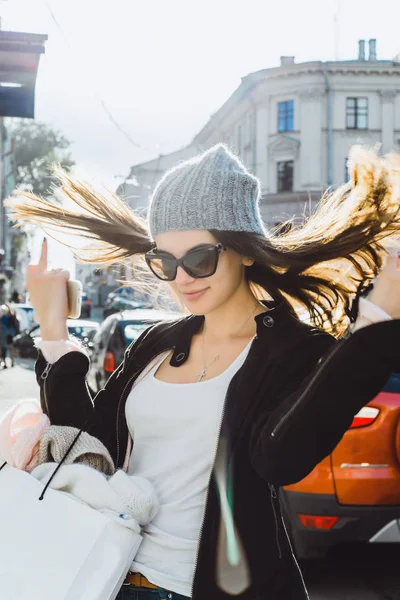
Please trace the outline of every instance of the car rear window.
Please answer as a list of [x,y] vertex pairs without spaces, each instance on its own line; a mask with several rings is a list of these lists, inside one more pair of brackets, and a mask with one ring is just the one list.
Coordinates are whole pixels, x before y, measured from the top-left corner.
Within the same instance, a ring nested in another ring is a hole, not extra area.
[[123,336],[127,346],[138,338],[141,334],[143,332],[152,325],[155,323],[153,322],[133,322],[131,323],[127,322],[125,323],[121,323],[121,327],[123,332]]
[[400,374],[398,373],[392,373],[385,386],[382,391],[391,393],[395,393],[399,394],[400,392]]

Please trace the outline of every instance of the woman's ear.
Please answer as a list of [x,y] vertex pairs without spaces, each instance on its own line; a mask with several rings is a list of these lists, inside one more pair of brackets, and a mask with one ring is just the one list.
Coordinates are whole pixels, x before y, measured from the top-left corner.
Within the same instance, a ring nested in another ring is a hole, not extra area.
[[254,259],[247,257],[243,257],[242,260],[242,264],[245,266],[252,266],[254,263],[255,262]]

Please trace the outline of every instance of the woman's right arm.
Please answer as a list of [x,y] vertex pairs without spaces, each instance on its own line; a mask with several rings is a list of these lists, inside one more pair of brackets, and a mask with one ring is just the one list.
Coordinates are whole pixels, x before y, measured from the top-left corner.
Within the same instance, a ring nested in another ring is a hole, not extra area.
[[[73,426],[79,429],[83,428],[103,442],[112,454],[115,443],[115,422],[121,383],[119,377],[130,356],[130,348],[126,353],[124,361],[109,379],[105,388],[98,393],[93,402],[86,380],[89,364],[89,360],[85,353],[68,349],[69,338],[67,324],[68,311],[67,284],[69,273],[61,269],[47,271],[47,244],[44,240],[39,263],[28,267],[27,287],[35,313],[35,317],[41,328],[43,348],[39,353],[35,368],[37,380],[39,384],[42,409],[49,417],[52,424]],[[65,354],[61,351],[54,361],[45,359],[46,344],[64,346]]]
[[85,353],[73,351],[66,353],[53,364],[48,363],[40,349],[35,367],[37,380],[40,387],[40,396],[42,409],[48,416],[52,425],[66,425],[85,430],[102,441],[107,448],[113,453],[115,441],[115,423],[118,403],[121,392],[119,376],[124,367],[125,360],[112,375],[103,389],[97,394],[93,400],[86,381],[86,377],[89,367],[89,360]]

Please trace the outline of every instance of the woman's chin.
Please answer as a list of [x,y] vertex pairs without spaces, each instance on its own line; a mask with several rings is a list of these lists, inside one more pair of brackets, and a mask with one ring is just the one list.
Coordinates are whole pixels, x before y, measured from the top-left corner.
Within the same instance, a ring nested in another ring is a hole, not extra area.
[[194,303],[190,302],[184,302],[186,309],[192,314],[196,316],[203,316],[211,313],[221,306],[221,303],[216,302],[212,302],[208,301],[198,302]]

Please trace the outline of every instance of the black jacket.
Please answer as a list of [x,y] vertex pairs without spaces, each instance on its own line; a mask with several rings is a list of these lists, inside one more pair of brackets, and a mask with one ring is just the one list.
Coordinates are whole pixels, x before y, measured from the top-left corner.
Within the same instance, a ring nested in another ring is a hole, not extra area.
[[[400,319],[371,325],[338,342],[329,335],[298,321],[284,303],[271,305],[271,311],[256,317],[257,334],[244,364],[233,378],[228,389],[222,427],[229,435],[234,491],[234,517],[250,566],[252,587],[237,597],[241,600],[303,600],[308,597],[282,521],[277,491],[280,486],[301,480],[326,456],[330,454],[352,422],[353,416],[381,390],[390,375],[399,365]],[[191,316],[175,322],[158,324],[143,333],[137,341],[127,349],[124,361],[96,397],[93,405],[85,380],[89,364],[85,355],[75,352],[65,355],[49,369],[41,352],[35,368],[41,391],[42,406],[53,424],[83,427],[106,444],[118,467],[122,466],[127,446],[128,432],[124,409],[126,400],[134,380],[151,359],[167,349],[174,349],[170,364],[178,367],[187,359],[193,334],[201,328],[204,318]],[[216,547],[220,511],[216,489],[212,478],[209,486],[192,596],[194,600],[226,600],[231,597],[220,590],[216,583]]]

